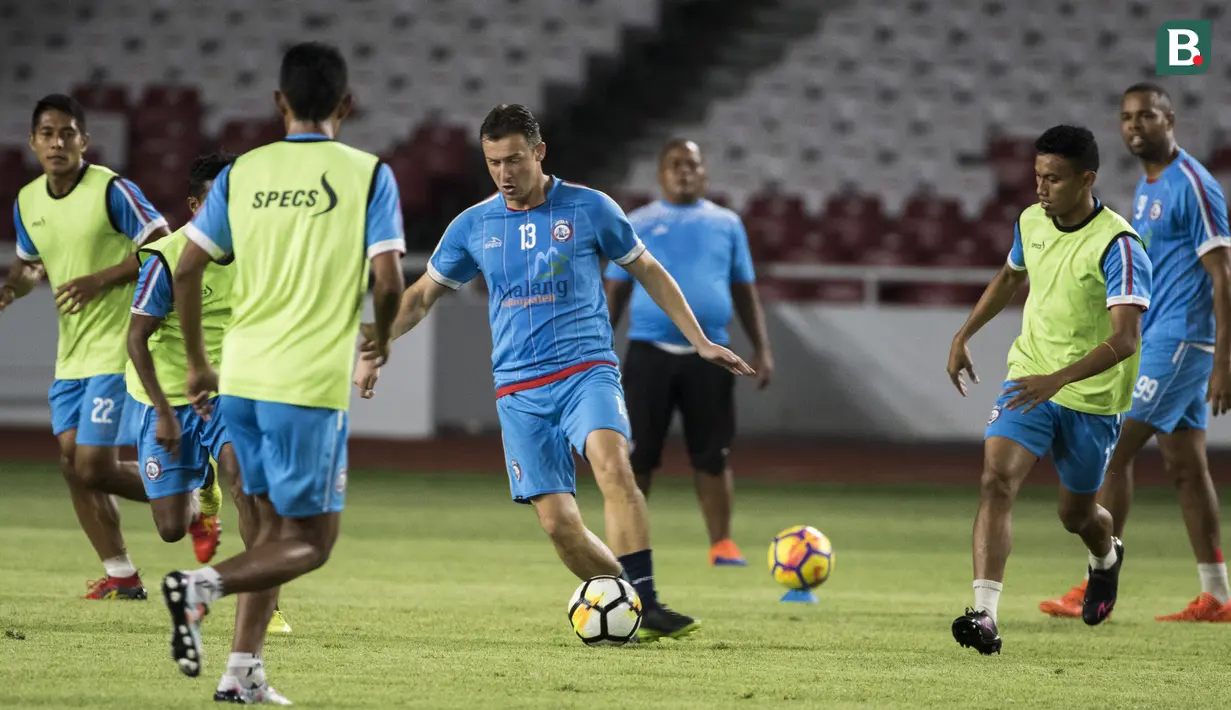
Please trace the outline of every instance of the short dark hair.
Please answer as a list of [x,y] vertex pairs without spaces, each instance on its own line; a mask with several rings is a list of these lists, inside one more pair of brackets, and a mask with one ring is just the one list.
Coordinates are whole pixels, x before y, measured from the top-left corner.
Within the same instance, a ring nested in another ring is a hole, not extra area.
[[189,181],[188,186],[189,196],[200,199],[204,197],[206,192],[205,183],[216,179],[225,167],[231,164],[239,156],[223,151],[200,156],[193,161],[189,169]]
[[1047,154],[1058,155],[1072,162],[1079,171],[1090,171],[1097,172],[1099,167],[1099,155],[1097,143],[1092,132],[1085,127],[1069,125],[1059,125],[1048,129],[1036,140],[1035,147],[1037,154]]
[[280,71],[279,86],[296,118],[303,120],[317,122],[326,120],[336,109],[346,94],[348,86],[348,73],[346,61],[336,47],[318,42],[306,42],[292,46],[283,57]]
[[659,165],[661,165],[670,151],[676,148],[685,147],[690,143],[697,144],[694,140],[682,137],[676,137],[667,141],[660,150],[658,158]]
[[1157,83],[1148,81],[1142,81],[1129,86],[1123,93],[1124,96],[1134,93],[1147,93],[1152,94],[1158,97],[1169,111],[1172,106],[1172,101],[1170,96],[1166,89]]
[[497,141],[510,135],[521,134],[532,147],[542,142],[539,123],[528,107],[520,104],[500,104],[492,109],[485,118],[480,128],[480,140]]
[[52,94],[44,97],[36,103],[31,120],[31,134],[36,132],[40,118],[46,110],[56,110],[71,116],[77,123],[78,127],[82,132],[86,132],[86,117],[84,108],[78,101],[70,96],[59,94]]

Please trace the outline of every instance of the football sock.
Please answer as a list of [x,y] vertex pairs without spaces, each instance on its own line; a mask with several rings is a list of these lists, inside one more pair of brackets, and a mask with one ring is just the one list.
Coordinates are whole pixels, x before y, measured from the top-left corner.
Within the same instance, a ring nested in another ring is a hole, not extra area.
[[1106,555],[1102,557],[1095,556],[1092,552],[1088,554],[1090,568],[1097,570],[1107,570],[1114,566],[1117,560],[1117,554],[1114,544]]
[[1202,592],[1210,594],[1222,604],[1227,604],[1231,597],[1231,589],[1229,589],[1226,563],[1206,563],[1198,564],[1198,571],[1201,582]]
[[256,687],[265,684],[265,676],[261,659],[250,653],[231,653],[228,658],[226,670],[226,675],[234,677],[243,687]]
[[621,556],[617,558],[624,570],[625,577],[634,588],[642,602],[643,606],[651,606],[657,603],[657,598],[654,583],[651,549],[647,549]]
[[981,579],[976,579],[973,583],[975,599],[974,607],[976,611],[984,611],[990,616],[993,622],[997,621],[998,602],[1004,583]]
[[190,603],[202,603],[209,607],[224,595],[222,581],[217,571],[212,567],[206,567],[187,573],[190,581]]
[[134,567],[128,554],[127,553],[111,558],[102,561],[105,572],[109,577],[118,578],[125,578],[133,576],[137,574],[136,568]]

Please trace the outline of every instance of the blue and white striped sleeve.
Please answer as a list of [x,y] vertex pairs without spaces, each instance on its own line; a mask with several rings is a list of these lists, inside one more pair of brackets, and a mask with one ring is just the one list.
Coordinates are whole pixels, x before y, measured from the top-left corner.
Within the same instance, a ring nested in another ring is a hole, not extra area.
[[228,205],[229,175],[233,164],[223,168],[214,181],[203,205],[193,219],[184,229],[186,236],[209,255],[215,262],[223,260],[231,254],[233,247]]
[[1180,173],[1184,176],[1188,188],[1182,190],[1181,213],[1185,228],[1190,236],[1199,257],[1215,249],[1231,246],[1231,230],[1228,226],[1227,204],[1220,184],[1208,175],[1198,171],[1188,160],[1182,158],[1179,162]]
[[23,223],[20,213],[19,203],[15,199],[14,203],[13,216],[17,239],[16,253],[18,258],[23,261],[30,263],[39,262],[41,258]]
[[153,206],[140,189],[132,182],[123,178],[116,178],[109,184],[107,202],[108,212],[114,225],[138,245],[144,244],[149,238],[150,234],[159,228],[167,226],[167,221]]
[[1145,310],[1150,307],[1152,287],[1152,265],[1140,241],[1127,234],[1120,234],[1110,246],[1103,262],[1106,288],[1106,304],[1108,308],[1124,305],[1135,305]]
[[403,220],[396,180],[389,165],[381,164],[377,172],[372,196],[368,206],[366,221],[366,251],[368,259],[393,250],[402,255],[406,251]]
[[162,258],[155,256],[146,260],[141,269],[135,291],[131,312],[138,315],[149,316],[162,319],[173,309],[173,290],[170,276],[167,272],[165,264]]

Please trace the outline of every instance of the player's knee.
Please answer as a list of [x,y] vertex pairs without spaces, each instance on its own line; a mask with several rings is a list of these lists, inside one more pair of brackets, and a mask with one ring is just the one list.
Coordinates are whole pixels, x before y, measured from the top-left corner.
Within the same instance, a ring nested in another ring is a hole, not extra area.
[[539,509],[539,519],[541,528],[554,543],[567,546],[569,542],[584,537],[585,528],[579,513],[576,509],[564,508],[558,508],[549,510]]
[[1066,531],[1076,534],[1080,533],[1087,527],[1094,516],[1094,510],[1093,506],[1076,507],[1068,506],[1062,506],[1059,510],[1059,517]]
[[95,488],[103,484],[115,463],[97,450],[82,449],[78,448],[75,453],[71,468],[71,476],[78,482],[86,487]]
[[155,522],[158,533],[163,541],[169,543],[174,543],[179,541],[184,538],[187,533],[187,521],[180,519],[176,516],[167,516],[160,518],[156,518]]
[[1012,499],[1014,490],[1013,477],[1011,472],[1005,468],[995,465],[986,465],[982,474],[980,484],[982,497],[986,499],[990,498],[997,499]]
[[1165,461],[1164,467],[1167,475],[1173,482],[1178,490],[1199,483],[1206,472],[1205,468],[1193,462],[1182,461]]

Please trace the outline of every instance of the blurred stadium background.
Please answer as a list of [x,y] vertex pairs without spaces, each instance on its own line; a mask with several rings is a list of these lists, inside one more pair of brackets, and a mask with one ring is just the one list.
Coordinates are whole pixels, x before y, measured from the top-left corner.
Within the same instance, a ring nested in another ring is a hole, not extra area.
[[[1190,0],[1155,3],[1112,0],[907,0],[891,3],[796,0],[262,0],[223,0],[190,6],[171,0],[0,0],[0,204],[9,204],[38,168],[25,144],[31,107],[45,93],[68,90],[87,106],[93,158],[134,179],[176,228],[188,217],[182,176],[190,159],[206,149],[241,151],[281,137],[271,98],[281,51],[293,41],[316,37],[340,45],[348,59],[359,112],[344,128],[343,139],[385,157],[397,174],[411,251],[404,260],[409,279],[417,276],[443,228],[457,212],[492,192],[477,146],[477,124],[499,102],[526,102],[543,121],[550,171],[611,193],[629,210],[655,197],[656,151],[668,136],[697,139],[708,157],[712,198],[741,212],[748,230],[779,366],[776,386],[764,393],[739,389],[741,442],[733,455],[744,474],[774,469],[794,475],[918,475],[919,457],[908,470],[885,444],[957,444],[964,453],[978,442],[1019,316],[1009,311],[977,338],[975,356],[984,384],[967,400],[955,395],[942,372],[949,338],[1009,248],[1012,220],[1033,198],[1032,141],[1044,128],[1059,122],[1083,122],[1096,132],[1104,159],[1097,194],[1115,209],[1126,209],[1140,170],[1119,140],[1117,106],[1124,86],[1154,76],[1154,31],[1167,18],[1212,18],[1215,47],[1226,46],[1225,2]],[[395,465],[409,455],[468,456],[477,468],[499,470],[483,286],[478,280],[440,308],[394,359],[378,399],[355,408],[357,459]],[[0,425],[8,432],[0,459],[54,453],[45,425],[56,328],[46,289],[6,312],[0,328]],[[1216,59],[1206,74],[1163,81],[1176,98],[1180,143],[1224,179],[1231,171],[1231,63]],[[953,461],[951,476],[974,481],[979,459],[964,454]],[[1231,445],[1231,429],[1216,421],[1210,434],[1214,447]],[[0,218],[0,245],[14,241],[12,220]]]

